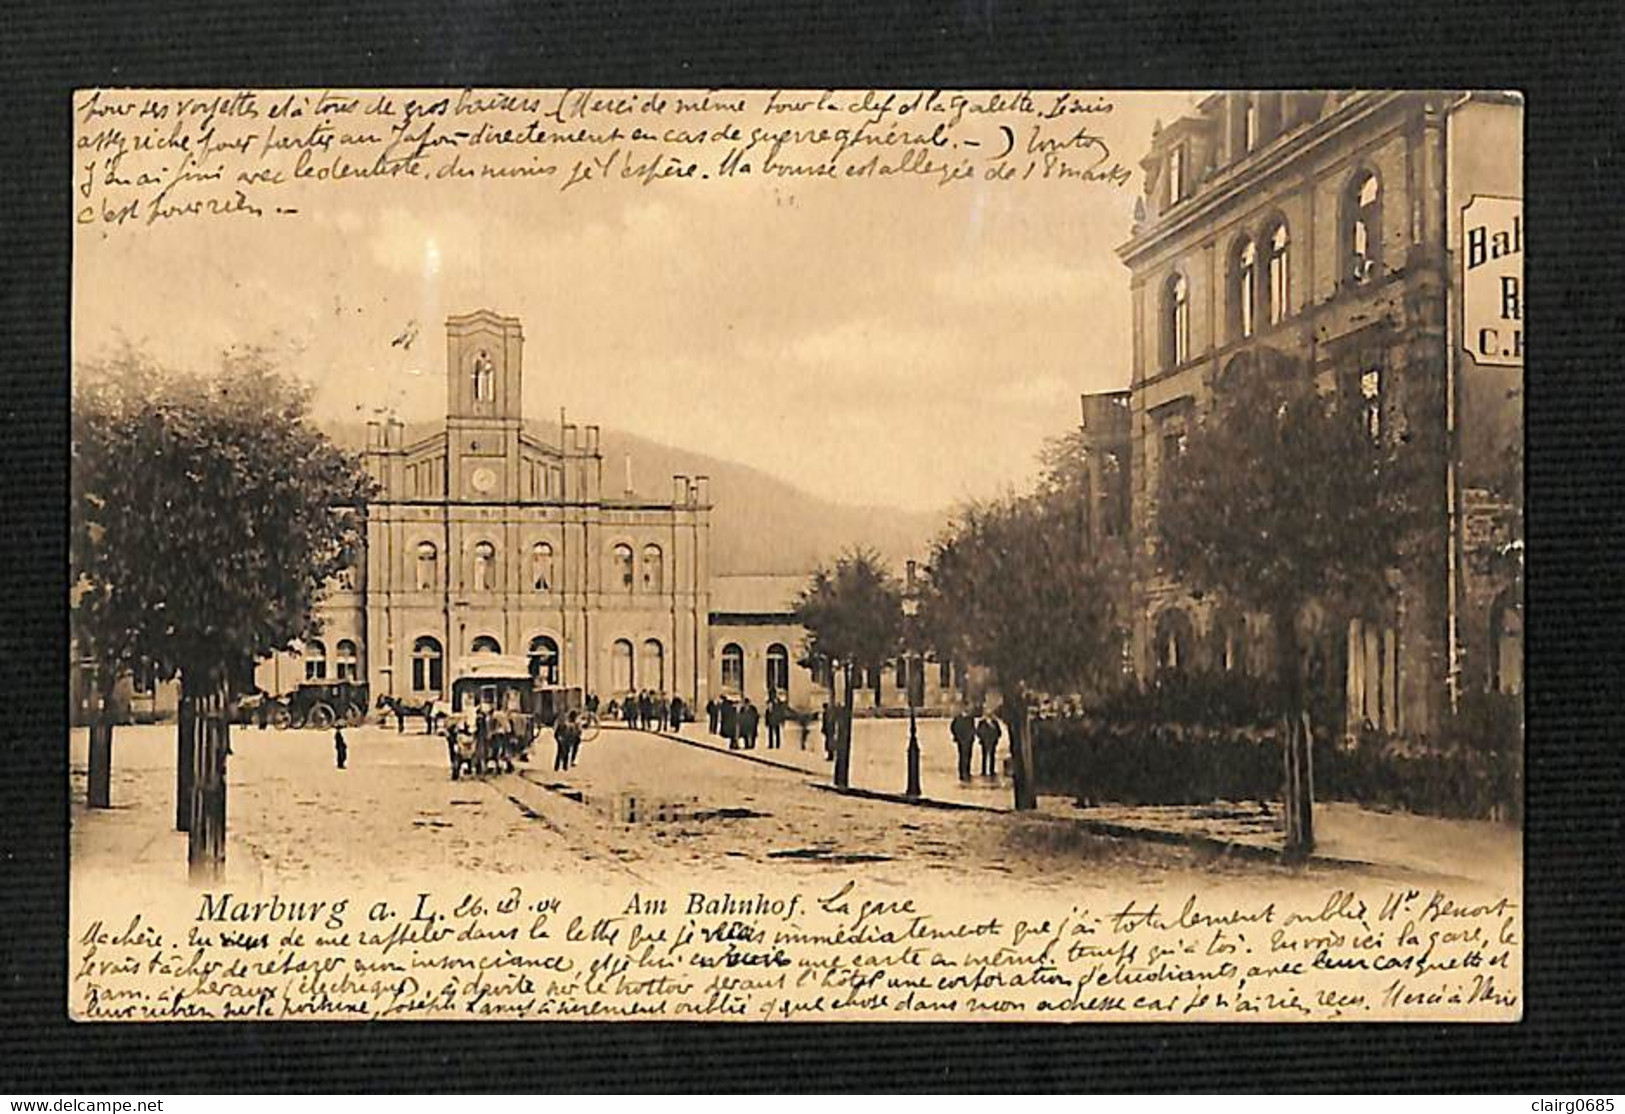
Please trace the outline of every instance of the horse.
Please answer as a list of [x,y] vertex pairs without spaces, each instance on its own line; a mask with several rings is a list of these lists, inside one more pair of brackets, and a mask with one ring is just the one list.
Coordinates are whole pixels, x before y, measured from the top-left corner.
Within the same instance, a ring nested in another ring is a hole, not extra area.
[[407,716],[423,717],[425,735],[434,733],[434,723],[436,716],[436,705],[434,700],[426,700],[419,703],[409,702],[393,695],[385,694],[379,696],[375,706],[376,711],[387,709],[397,718],[397,732],[404,732],[404,723]]

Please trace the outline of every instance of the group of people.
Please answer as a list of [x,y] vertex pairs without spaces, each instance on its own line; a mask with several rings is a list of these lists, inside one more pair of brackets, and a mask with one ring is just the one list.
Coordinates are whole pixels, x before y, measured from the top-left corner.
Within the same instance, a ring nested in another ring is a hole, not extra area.
[[996,760],[997,748],[1003,732],[997,719],[980,707],[973,711],[962,706],[950,721],[950,734],[957,750],[959,780],[970,781],[975,748],[980,745],[981,754],[980,775],[986,777],[997,776]]
[[629,728],[656,731],[679,730],[686,719],[686,708],[681,696],[668,697],[663,693],[656,693],[646,690],[639,693],[630,693],[620,701],[612,700],[607,710],[608,718],[613,719],[620,716]]
[[782,745],[783,726],[791,715],[787,703],[774,692],[769,692],[765,715],[747,695],[736,701],[730,696],[708,700],[706,706],[708,732],[713,735],[719,735],[727,740],[729,749],[754,749],[757,745],[760,730],[765,720],[767,739],[767,749],[779,749]]
[[572,709],[556,719],[553,727],[556,749],[554,771],[567,770],[576,764],[582,739],[581,712]]

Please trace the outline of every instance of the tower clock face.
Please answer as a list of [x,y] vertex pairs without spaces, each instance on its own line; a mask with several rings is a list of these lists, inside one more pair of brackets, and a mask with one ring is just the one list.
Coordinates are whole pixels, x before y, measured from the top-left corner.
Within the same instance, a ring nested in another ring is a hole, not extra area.
[[470,476],[470,482],[473,489],[477,492],[483,494],[488,494],[494,490],[497,484],[497,473],[489,467],[481,466],[474,469]]

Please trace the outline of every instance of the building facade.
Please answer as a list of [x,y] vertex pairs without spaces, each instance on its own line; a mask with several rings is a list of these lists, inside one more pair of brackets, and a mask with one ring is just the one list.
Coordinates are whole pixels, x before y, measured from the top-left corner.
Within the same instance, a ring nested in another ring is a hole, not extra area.
[[[1476,197],[1522,198],[1521,105],[1510,98],[1433,94],[1268,92],[1214,94],[1191,116],[1157,130],[1143,163],[1145,184],[1131,237],[1118,251],[1132,275],[1133,363],[1128,409],[1134,667],[1142,678],[1177,669],[1265,671],[1273,642],[1265,620],[1215,598],[1196,599],[1160,571],[1154,542],[1158,475],[1231,374],[1266,361],[1289,363],[1325,389],[1352,393],[1373,437],[1428,422],[1449,447],[1432,496],[1438,507],[1437,557],[1344,620],[1306,613],[1311,679],[1339,704],[1346,725],[1417,736],[1439,732],[1468,691],[1521,690],[1521,591],[1517,560],[1500,560],[1512,542],[1521,477],[1505,468],[1506,450],[1521,440],[1521,301],[1514,276],[1495,353],[1466,326],[1468,206]],[[1513,216],[1500,244],[1508,264],[1521,263],[1521,217]]]
[[605,493],[598,427],[560,423],[557,444],[528,427],[522,411],[523,336],[519,319],[479,310],[447,320],[447,412],[444,430],[407,444],[399,422],[370,423],[363,464],[382,489],[368,509],[366,558],[322,601],[318,635],[306,640],[298,660],[273,659],[259,666],[258,683],[269,692],[286,692],[301,680],[367,680],[373,693],[419,699],[443,695],[471,655],[494,652],[526,655],[544,682],[583,687],[607,699],[644,688],[703,701],[709,679],[709,494],[707,477],[674,476],[669,501]]

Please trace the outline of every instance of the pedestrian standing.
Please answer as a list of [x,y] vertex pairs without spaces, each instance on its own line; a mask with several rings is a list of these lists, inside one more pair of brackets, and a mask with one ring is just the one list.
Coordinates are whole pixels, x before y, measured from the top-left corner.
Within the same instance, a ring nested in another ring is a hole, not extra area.
[[823,705],[820,727],[826,760],[833,760],[834,756],[835,715],[833,703],[826,701]]
[[636,728],[637,704],[636,694],[629,692],[624,699],[622,708],[624,721],[629,728]]
[[976,727],[976,735],[981,747],[982,760],[981,765],[982,776],[996,776],[995,756],[1002,731],[997,721],[991,716],[984,713]]
[[713,736],[719,734],[719,706],[717,701],[714,697],[708,699],[706,705],[708,733]]
[[662,691],[655,697],[654,712],[658,731],[667,731],[670,719],[670,702]]
[[729,750],[737,749],[739,741],[739,719],[738,710],[731,699],[725,697],[721,702],[719,710],[719,718],[722,734],[727,741]]
[[557,719],[554,725],[554,733],[556,748],[554,771],[562,771],[568,768],[571,756],[570,734],[571,720],[574,713],[568,713]]
[[783,701],[771,696],[766,714],[768,743],[768,749],[779,749],[782,744],[782,729],[785,718],[785,705]]
[[973,754],[978,737],[975,722],[966,708],[960,706],[950,723],[950,733],[957,750],[958,764],[958,775],[961,782],[968,782],[971,778],[971,770]]
[[348,748],[341,728],[336,728],[334,734],[334,745],[336,764],[337,769],[342,770],[346,768]]
[[675,695],[671,698],[670,707],[670,723],[673,731],[680,732],[685,721],[686,708],[681,696]]
[[755,749],[760,717],[758,709],[747,696],[740,711],[744,740],[744,749]]

